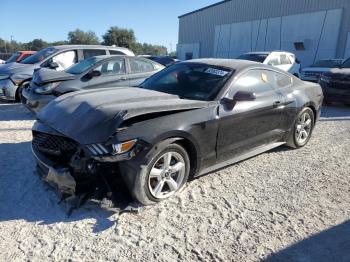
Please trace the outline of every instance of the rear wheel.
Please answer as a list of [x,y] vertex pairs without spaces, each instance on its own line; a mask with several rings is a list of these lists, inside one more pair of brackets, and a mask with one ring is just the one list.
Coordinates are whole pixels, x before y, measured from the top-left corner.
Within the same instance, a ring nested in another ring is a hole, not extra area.
[[136,178],[136,182],[132,193],[138,201],[145,205],[150,205],[170,197],[183,189],[188,178],[190,169],[190,162],[188,154],[184,148],[177,144],[168,144],[161,150],[157,152],[153,152],[149,158],[147,166]]
[[304,108],[298,115],[294,126],[293,129],[290,134],[289,140],[287,144],[288,145],[294,148],[300,148],[306,145],[308,142],[310,140],[314,125],[314,115],[313,111],[309,108]]

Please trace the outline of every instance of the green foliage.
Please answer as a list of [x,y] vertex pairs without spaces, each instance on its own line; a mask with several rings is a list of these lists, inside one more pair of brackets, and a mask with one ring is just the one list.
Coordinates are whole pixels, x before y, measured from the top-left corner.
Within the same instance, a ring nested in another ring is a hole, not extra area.
[[[23,43],[15,41],[7,41],[0,38],[0,53],[12,53],[21,50],[32,50],[37,51],[49,46],[63,45],[70,44],[100,44],[99,39],[93,31],[84,31],[77,29],[68,33],[67,40],[51,42],[47,42],[41,39],[35,39],[27,43]],[[167,48],[163,46],[157,45],[153,45],[145,43],[138,43],[133,30],[125,29],[114,26],[109,28],[105,34],[102,37],[103,40],[101,44],[106,45],[112,46],[113,45],[121,47],[125,47],[131,49],[135,54],[140,55],[167,55]]]
[[112,46],[113,45],[120,47],[132,48],[132,47],[136,42],[136,38],[133,30],[123,29],[116,26],[113,26],[102,36],[103,40],[103,44],[106,45]]
[[93,31],[89,31],[85,32],[79,29],[77,29],[68,33],[68,40],[69,44],[81,44],[94,45],[99,44],[99,40],[95,33]]

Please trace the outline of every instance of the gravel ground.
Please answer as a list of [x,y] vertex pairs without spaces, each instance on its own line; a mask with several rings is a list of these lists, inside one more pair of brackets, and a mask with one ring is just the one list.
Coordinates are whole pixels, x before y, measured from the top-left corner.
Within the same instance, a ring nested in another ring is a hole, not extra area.
[[91,202],[67,217],[55,194],[47,190],[34,172],[34,165],[30,150],[32,118],[21,105],[2,103],[0,110],[0,261],[51,261],[55,260],[92,261],[112,260],[125,261],[135,260],[142,261],[175,261],[179,260],[224,261],[350,261],[350,113],[350,108],[332,107],[325,108],[322,120],[317,126],[310,142],[304,149],[290,150],[284,147],[276,149],[191,182],[181,194],[155,206],[143,208],[139,214],[126,213],[120,214],[111,212]]

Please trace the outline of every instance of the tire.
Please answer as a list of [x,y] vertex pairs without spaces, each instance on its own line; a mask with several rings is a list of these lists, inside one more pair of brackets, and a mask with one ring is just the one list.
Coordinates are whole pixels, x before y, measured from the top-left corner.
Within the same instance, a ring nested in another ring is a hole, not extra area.
[[17,89],[15,99],[16,102],[21,102],[22,98],[21,100],[22,92],[23,88],[24,88],[28,85],[30,81],[24,81],[24,82],[20,84],[20,85]]
[[[147,157],[147,166],[141,169],[141,173],[136,176],[134,185],[131,193],[141,204],[146,205],[154,204],[170,197],[183,189],[188,179],[190,168],[190,160],[188,154],[184,148],[177,144],[171,144],[162,142],[160,146],[155,146],[156,150],[153,150]],[[165,160],[169,163],[168,167],[164,167]]]
[[307,144],[311,137],[312,133],[315,123],[315,119],[313,111],[309,108],[307,107],[302,109],[300,113],[298,115],[291,131],[289,135],[289,139],[288,140],[287,145],[293,148],[299,148],[303,147]]

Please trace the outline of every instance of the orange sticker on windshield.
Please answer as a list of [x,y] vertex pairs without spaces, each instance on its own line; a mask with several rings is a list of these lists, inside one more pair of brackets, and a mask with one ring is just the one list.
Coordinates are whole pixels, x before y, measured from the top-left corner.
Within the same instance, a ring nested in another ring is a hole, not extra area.
[[268,82],[268,78],[266,74],[262,73],[261,75],[261,79],[265,82]]

